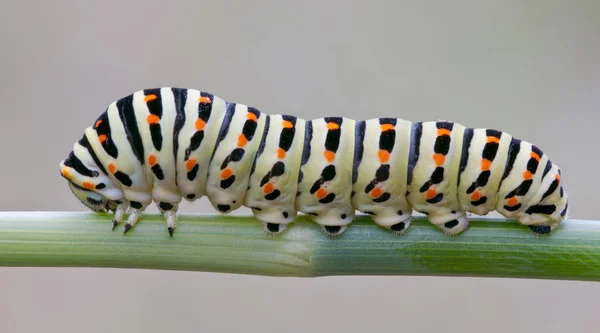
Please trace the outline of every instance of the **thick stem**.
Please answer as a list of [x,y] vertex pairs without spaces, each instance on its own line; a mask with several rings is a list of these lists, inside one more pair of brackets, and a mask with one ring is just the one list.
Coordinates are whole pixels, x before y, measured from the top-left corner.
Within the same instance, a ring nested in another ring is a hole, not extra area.
[[527,227],[506,220],[477,218],[471,221],[471,228],[457,236],[447,236],[422,219],[417,219],[408,232],[402,235],[395,234],[374,225],[368,217],[359,217],[339,239],[329,239],[319,231],[319,227],[300,216],[281,236],[267,236],[253,217],[180,214],[174,237],[170,238],[163,217],[157,214],[148,215],[125,236],[121,226],[113,231],[109,214],[38,212],[0,212],[0,266],[142,268],[168,270],[184,270],[279,276],[295,276],[304,277],[334,275],[431,275],[562,279],[600,281],[600,222],[570,220],[548,237],[534,236]]

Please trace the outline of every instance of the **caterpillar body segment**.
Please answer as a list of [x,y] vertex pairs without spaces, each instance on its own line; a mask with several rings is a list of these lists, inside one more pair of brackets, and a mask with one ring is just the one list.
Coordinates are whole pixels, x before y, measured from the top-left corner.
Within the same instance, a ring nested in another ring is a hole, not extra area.
[[417,125],[417,130],[421,133],[419,145],[412,158],[416,160],[412,173],[412,177],[409,188],[408,200],[412,203],[414,210],[427,214],[429,221],[449,233],[457,233],[463,230],[468,226],[466,216],[466,212],[461,210],[457,197],[458,179],[463,137],[465,128],[459,124],[448,122],[424,122]]
[[351,223],[354,218],[355,210],[351,205],[352,179],[354,151],[353,147],[355,131],[355,121],[347,118],[337,117],[327,117],[309,121],[305,136],[305,145],[300,169],[296,203],[296,210],[311,215],[313,220],[324,228],[326,232],[335,235],[344,231],[347,224]]
[[206,187],[207,196],[214,207],[222,213],[227,213],[242,206],[245,193],[247,189],[251,168],[253,163],[263,135],[267,115],[242,104],[228,103],[225,119],[219,133],[215,149],[209,164]]
[[568,199],[561,182],[561,171],[538,147],[496,130],[467,128],[460,124],[445,121],[431,122],[413,122],[397,118],[382,118],[355,120],[343,117],[326,117],[310,120],[282,114],[269,115],[244,104],[229,102],[211,94],[192,89],[166,87],[141,90],[110,104],[75,144],[68,157],[60,163],[61,173],[78,199],[93,211],[115,211],[113,229],[123,220],[128,209],[130,213],[125,224],[125,233],[138,222],[147,206],[154,201],[165,218],[170,235],[175,230],[177,209],[183,198],[191,202],[205,195],[217,211],[227,213],[244,206],[249,207],[269,233],[280,233],[301,213],[307,214],[330,236],[340,235],[353,220],[357,211],[370,215],[374,223],[395,232],[402,232],[410,226],[413,210],[427,214],[430,222],[448,234],[458,234],[468,227],[467,212],[483,215],[495,210],[528,226],[536,233],[547,234],[560,224],[567,214]]
[[407,199],[406,194],[408,190],[408,171],[412,126],[412,122],[395,118],[382,118],[356,122],[353,169],[352,206],[363,213],[371,215],[374,222],[379,225],[398,232],[405,230],[409,227],[413,210]]
[[278,233],[284,230],[288,223],[293,222],[297,215],[296,202],[298,178],[305,138],[306,120],[287,115],[272,115],[266,117],[264,133],[251,169],[249,183],[244,200],[244,206],[251,208],[255,216],[264,223],[264,227],[268,232]]

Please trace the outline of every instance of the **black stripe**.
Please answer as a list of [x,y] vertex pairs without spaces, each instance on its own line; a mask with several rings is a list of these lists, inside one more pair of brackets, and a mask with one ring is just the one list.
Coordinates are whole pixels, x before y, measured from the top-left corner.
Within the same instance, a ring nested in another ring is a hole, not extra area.
[[389,124],[396,126],[397,122],[397,118],[379,118],[379,121],[380,125]]
[[281,192],[279,190],[275,189],[274,191],[264,196],[266,200],[270,200],[268,201],[274,200],[280,196]]
[[541,214],[550,215],[555,212],[557,206],[553,205],[535,205],[528,208],[525,213],[530,214]]
[[420,143],[422,132],[422,122],[412,123],[411,134],[410,146],[409,159],[407,173],[407,183],[409,186],[412,182],[412,178],[413,170],[418,161],[420,150]]
[[87,135],[84,134],[82,138],[82,139],[79,140],[79,144],[86,148],[91,156],[95,163],[102,172],[106,175],[107,175],[107,173],[103,165],[98,158],[90,144],[88,138],[87,140]]
[[186,118],[185,111],[185,107],[187,100],[187,89],[172,88],[172,92],[174,97],[175,105],[175,110],[176,114],[174,126],[173,131],[173,150],[175,161],[177,161],[177,157],[179,144],[179,134],[185,123]]
[[219,146],[221,141],[225,138],[229,130],[231,122],[236,110],[236,103],[232,103],[226,102],[226,112],[221,126],[219,132],[216,144],[213,151],[211,155],[211,162]]
[[101,144],[106,153],[114,159],[118,158],[118,150],[115,144],[112,139],[110,124],[107,111],[105,111],[97,118],[96,122],[101,121],[100,126],[94,127],[98,136],[102,135],[106,135],[106,140],[103,142]]
[[269,130],[270,126],[270,117],[268,114],[266,117],[264,131],[263,130],[263,135],[253,162],[251,169],[250,176],[254,173],[256,166],[257,161],[259,157],[264,151]]
[[465,169],[466,169],[469,157],[469,150],[473,136],[473,129],[469,128],[466,128],[464,132],[463,139],[459,169],[458,180],[458,184],[460,184],[461,176]]
[[512,212],[516,211],[520,209],[522,205],[521,203],[516,204],[518,205],[512,206],[508,206],[506,205],[505,204],[504,209],[510,212]]
[[120,171],[117,171],[114,175],[122,184],[128,187],[132,186],[132,182],[129,176],[126,174]]
[[428,199],[427,198],[426,202],[433,204],[437,203],[443,200],[443,193],[438,193],[434,198]]
[[65,166],[73,168],[77,172],[82,175],[89,177],[94,177],[98,176],[97,171],[95,175],[94,172],[86,167],[81,161],[74,153],[75,152],[71,151],[67,159],[65,159],[64,164]]
[[162,143],[163,141],[161,127],[160,123],[154,123],[149,125],[151,137],[153,144],[154,148],[159,152],[162,148]]
[[555,179],[551,184],[548,189],[544,194],[540,202],[542,201],[552,194],[558,188],[559,184],[559,183],[558,179]]
[[507,163],[506,164],[505,168],[500,185],[504,179],[508,177],[508,176],[512,170],[516,159],[518,154],[519,154],[521,144],[521,140],[515,139],[513,137],[509,146]]
[[479,199],[480,200],[475,201],[471,201],[471,205],[476,206],[478,206],[487,202],[487,198],[488,197],[484,196]]
[[303,148],[301,165],[303,165],[307,163],[310,157],[310,155],[312,135],[313,128],[312,127],[312,121],[307,121],[306,124],[304,143]]
[[546,178],[545,177],[551,169],[552,167],[552,162],[549,160],[548,159],[545,167],[545,168],[543,172],[542,179]]
[[371,200],[374,202],[379,203],[380,203],[384,202],[390,199],[391,196],[390,193],[386,192],[379,197]]
[[357,182],[358,174],[358,169],[362,161],[364,149],[364,138],[366,125],[366,121],[357,121],[355,127],[355,139],[354,148],[353,165],[352,182],[353,184]]
[[236,178],[235,175],[231,175],[230,177],[224,180],[221,180],[220,184],[221,188],[226,189],[230,187],[234,182]]
[[296,130],[295,124],[296,122],[296,118],[292,116],[290,116],[282,115],[283,120],[288,121],[294,126],[291,128],[283,128],[280,134],[279,143],[279,147],[285,151],[287,152],[290,148],[293,142]]
[[453,129],[454,123],[450,122],[436,122],[436,127],[439,129],[446,129],[450,131],[454,130]]
[[140,163],[143,165],[145,164],[144,153],[144,149],[142,141],[136,119],[135,112],[133,105],[133,95],[130,95],[117,101],[116,105],[128,140],[131,145],[133,151]]
[[[202,130],[200,131],[196,131],[192,136],[190,140],[190,144],[186,152],[186,158],[187,157],[189,157],[189,154],[199,148],[205,136],[205,132],[206,131]],[[188,154],[187,151],[188,151],[190,152]]]
[[158,116],[158,118],[162,118],[163,112],[162,98],[161,93],[161,89],[159,88],[155,88],[151,89],[145,89],[143,92],[145,96],[150,95],[155,95],[157,98],[151,101],[147,102],[147,105],[150,113],[154,115]]
[[157,179],[162,180],[164,179],[164,174],[162,169],[159,164],[155,164],[155,165],[151,167],[151,169],[157,178]]
[[330,203],[334,200],[336,196],[335,193],[329,193],[327,196],[319,200],[319,203],[325,204]]
[[486,136],[490,136],[495,137],[499,139],[501,138],[502,132],[497,130],[491,129],[486,129]]
[[337,117],[328,117],[323,119],[328,123],[332,122],[338,125],[338,129],[332,130],[328,130],[327,133],[324,145],[326,150],[336,153],[339,147],[341,134],[341,129],[343,118]]
[[544,155],[542,150],[538,147],[534,145],[532,145],[532,152],[536,153],[541,159],[543,156]]
[[199,165],[198,164],[194,164],[196,165],[191,170],[187,172],[187,178],[189,181],[193,181],[196,177],[199,169]]
[[564,217],[566,214],[568,210],[568,200],[563,210],[560,214],[561,217]]

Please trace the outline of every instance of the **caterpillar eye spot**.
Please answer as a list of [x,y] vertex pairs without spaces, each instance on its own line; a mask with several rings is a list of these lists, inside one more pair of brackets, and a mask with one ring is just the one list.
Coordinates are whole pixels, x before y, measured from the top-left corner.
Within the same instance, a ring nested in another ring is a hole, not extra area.
[[[179,199],[186,198],[191,201],[206,195],[220,213],[226,214],[243,206],[250,208],[267,233],[281,233],[298,213],[305,213],[330,239],[342,235],[357,210],[367,214],[370,220],[391,232],[408,232],[413,212],[423,212],[431,223],[447,234],[458,234],[467,228],[469,213],[481,215],[494,211],[528,226],[536,234],[550,234],[568,214],[568,198],[560,170],[539,147],[497,130],[465,127],[448,121],[422,122],[390,117],[356,120],[338,116],[304,119],[291,115],[267,114],[245,104],[226,101],[212,94],[194,89],[165,87],[140,90],[111,103],[77,142],[74,148],[60,164],[61,174],[78,200],[87,207],[96,211],[107,208],[114,212],[115,227],[130,212],[125,224],[131,228],[140,220],[144,209],[153,201],[159,205],[171,237],[174,233]],[[181,198],[163,195],[174,192],[180,193]]]

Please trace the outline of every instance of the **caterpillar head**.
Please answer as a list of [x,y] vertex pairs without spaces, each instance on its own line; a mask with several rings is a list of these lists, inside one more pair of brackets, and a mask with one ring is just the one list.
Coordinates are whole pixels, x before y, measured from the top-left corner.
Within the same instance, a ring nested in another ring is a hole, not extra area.
[[114,210],[116,207],[116,203],[113,201],[108,199],[100,194],[82,187],[70,181],[68,183],[70,188],[72,192],[79,201],[94,212],[106,212],[109,210]]
[[89,153],[89,151],[77,143],[74,149],[65,160],[61,161],[60,166],[60,175],[67,180],[69,188],[78,200],[86,207],[95,212],[105,212],[109,210],[115,210],[117,205],[116,201],[121,199],[123,193],[116,188],[110,179],[95,162]]

